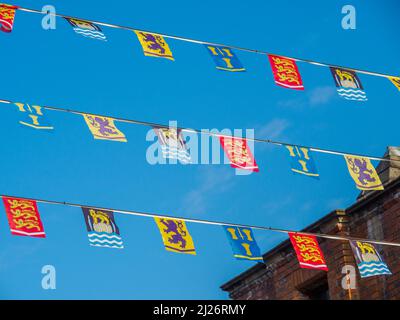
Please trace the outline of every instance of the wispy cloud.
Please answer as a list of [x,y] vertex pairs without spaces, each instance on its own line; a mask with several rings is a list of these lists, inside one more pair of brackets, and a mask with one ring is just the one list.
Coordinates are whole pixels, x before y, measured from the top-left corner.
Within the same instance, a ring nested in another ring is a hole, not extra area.
[[[255,129],[255,136],[262,139],[281,140],[286,140],[285,134],[287,130],[290,126],[290,122],[286,119],[282,118],[276,118],[271,120],[265,124],[256,126]],[[264,143],[257,144],[257,150],[264,150],[269,148],[273,145]]]
[[304,97],[293,99],[286,100],[282,100],[278,102],[278,106],[287,108],[304,107],[309,106],[314,107],[324,105],[330,102],[335,95],[335,88],[332,86],[321,86],[313,89],[309,91]]
[[275,118],[270,121],[266,124],[259,127],[256,132],[257,137],[264,138],[272,139],[276,139],[281,138],[284,133],[289,126],[290,128],[290,124],[288,120],[281,118]]
[[234,186],[234,178],[235,176],[234,171],[228,170],[224,170],[220,167],[210,165],[202,168],[201,167],[202,173],[196,186],[185,195],[182,206],[183,210],[190,208],[191,212],[198,213],[206,211],[207,207],[207,203],[210,197],[226,192]]

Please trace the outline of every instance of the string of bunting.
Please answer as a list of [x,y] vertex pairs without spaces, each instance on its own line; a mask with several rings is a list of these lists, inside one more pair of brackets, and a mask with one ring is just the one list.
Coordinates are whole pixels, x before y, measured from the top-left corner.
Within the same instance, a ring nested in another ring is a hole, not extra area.
[[193,238],[189,232],[186,222],[221,226],[225,232],[232,248],[233,256],[237,259],[264,262],[261,252],[253,233],[253,229],[279,232],[288,234],[298,259],[301,268],[329,271],[322,251],[316,238],[322,238],[349,242],[353,250],[359,269],[361,277],[367,277],[377,275],[392,274],[377,250],[376,245],[384,245],[400,247],[400,243],[318,233],[300,232],[276,228],[232,223],[200,219],[170,216],[151,213],[100,207],[73,203],[42,199],[24,198],[6,195],[1,195],[12,235],[46,238],[44,227],[38,208],[38,203],[57,205],[62,205],[81,208],[87,231],[89,246],[123,249],[124,243],[114,215],[116,213],[153,218],[160,232],[166,250],[177,253],[196,255],[196,251]]
[[[114,216],[114,212],[143,216],[153,217],[159,229],[166,251],[196,255],[194,243],[185,222],[192,222],[219,225],[225,230],[232,247],[233,254],[236,258],[257,261],[264,261],[251,229],[267,230],[287,233],[296,253],[301,268],[328,270],[324,256],[316,237],[349,241],[355,256],[361,277],[367,277],[376,275],[391,274],[390,270],[379,254],[375,244],[400,246],[400,243],[328,235],[298,232],[268,227],[250,226],[205,220],[182,218],[130,211],[109,209],[55,201],[24,198],[3,195],[2,198],[12,234],[44,238],[45,232],[39,213],[37,202],[65,205],[82,208],[90,246],[117,248],[121,249],[125,246]],[[233,72],[242,72],[247,71],[233,50],[245,51],[259,54],[268,55],[275,82],[278,86],[296,90],[304,90],[304,85],[296,62],[300,61],[330,68],[339,96],[347,100],[366,101],[367,95],[356,72],[388,78],[400,91],[400,77],[369,71],[343,67],[304,59],[276,55],[256,50],[208,42],[170,35],[151,32],[105,23],[76,18],[58,14],[54,15],[65,19],[77,34],[90,38],[103,41],[109,40],[98,25],[134,31],[141,45],[145,56],[164,58],[174,61],[172,50],[164,38],[202,44],[211,56],[218,70]],[[267,140],[261,141],[285,146],[289,152],[293,172],[315,178],[319,177],[310,151],[316,151],[344,155],[350,174],[360,190],[382,190],[383,186],[371,162],[372,157],[360,156],[326,150],[312,148]],[[146,125],[151,123],[130,120],[118,119],[57,108],[43,107],[19,103],[15,103],[24,118],[19,124],[39,130],[54,130],[53,125],[45,123],[42,108],[81,114],[87,124],[95,139],[128,142],[125,136],[115,125],[114,120]],[[230,136],[219,135],[221,145],[230,160],[232,167],[252,171],[260,170],[247,144],[247,139]],[[190,156],[181,133],[183,129],[152,125],[158,136],[164,158],[176,158],[183,163],[190,163]],[[13,28],[16,10],[44,14],[48,13],[7,4],[0,4],[0,30],[9,33]]]
[[367,95],[357,73],[367,74],[373,76],[386,77],[400,92],[400,77],[371,71],[347,67],[300,58],[273,54],[264,51],[194,39],[161,33],[137,29],[129,27],[108,23],[78,18],[50,12],[43,12],[38,10],[30,9],[8,4],[0,4],[0,30],[7,32],[11,32],[13,28],[16,10],[32,13],[41,14],[47,14],[63,18],[69,23],[77,34],[90,38],[103,41],[107,41],[107,37],[99,26],[103,26],[131,31],[135,33],[142,47],[145,56],[164,58],[174,61],[173,54],[165,38],[194,43],[203,45],[212,58],[218,70],[234,72],[244,72],[246,70],[233,50],[259,54],[268,56],[275,82],[279,86],[296,90],[305,90],[304,85],[296,62],[303,62],[324,67],[329,67],[333,77],[339,96],[347,100],[360,101],[364,101],[368,100]]
[[384,188],[371,160],[390,161],[400,162],[400,160],[352,154],[344,152],[299,145],[295,145],[284,142],[255,138],[244,138],[195,129],[172,127],[160,124],[149,122],[119,118],[95,114],[90,114],[80,111],[55,107],[32,105],[24,103],[14,103],[8,100],[1,99],[0,103],[13,104],[17,107],[20,125],[40,131],[53,131],[54,127],[48,120],[44,113],[45,109],[54,111],[71,113],[81,115],[95,139],[122,142],[128,142],[125,134],[116,126],[116,122],[124,122],[132,124],[152,127],[157,135],[163,158],[179,160],[183,164],[191,163],[191,156],[182,132],[188,132],[213,136],[219,138],[221,146],[229,159],[233,168],[258,172],[259,168],[247,142],[249,140],[256,142],[268,143],[284,147],[287,151],[290,159],[291,171],[295,174],[299,174],[316,179],[320,176],[312,154],[313,151],[343,156],[345,160],[350,174],[359,190],[383,190]]

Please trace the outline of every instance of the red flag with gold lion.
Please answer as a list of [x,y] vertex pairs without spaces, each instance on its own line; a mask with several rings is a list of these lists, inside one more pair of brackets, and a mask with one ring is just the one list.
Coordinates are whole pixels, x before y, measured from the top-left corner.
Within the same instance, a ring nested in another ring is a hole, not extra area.
[[8,219],[10,227],[11,233],[14,235],[27,236],[45,238],[45,234],[43,225],[38,210],[36,201],[32,200],[23,199],[3,196],[3,201]]
[[289,233],[290,240],[294,248],[301,268],[312,269],[316,269],[320,270],[329,271],[325,261],[322,251],[319,246],[318,242],[315,236],[296,233]]

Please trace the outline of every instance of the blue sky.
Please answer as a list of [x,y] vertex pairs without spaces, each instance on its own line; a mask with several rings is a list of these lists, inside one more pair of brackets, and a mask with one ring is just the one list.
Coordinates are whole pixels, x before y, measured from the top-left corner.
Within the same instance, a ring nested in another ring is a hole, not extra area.
[[[254,128],[258,137],[278,139],[289,142],[367,154],[382,155],[388,145],[397,145],[400,94],[386,78],[359,75],[369,99],[366,103],[349,102],[337,97],[329,69],[302,63],[298,63],[306,90],[302,92],[277,87],[274,83],[267,56],[236,52],[248,72],[242,73],[218,72],[203,46],[168,39],[176,62],[144,56],[133,32],[103,28],[109,40],[105,43],[77,36],[65,21],[57,19],[57,30],[46,31],[41,28],[41,16],[18,11],[12,34],[0,34],[2,50],[2,74],[1,99],[82,110],[89,112],[165,123],[175,119],[182,126],[200,128]],[[76,115],[47,111],[56,129],[51,135],[18,127],[16,109],[3,103],[1,111],[3,125],[0,193],[197,218],[297,229],[301,229],[334,209],[349,206],[358,194],[341,157],[314,153],[321,177],[320,181],[291,174],[286,150],[275,146],[255,145],[255,154],[261,172],[248,176],[236,176],[230,165],[152,166],[145,161],[147,127],[117,124],[128,138],[128,144],[93,140],[82,118]],[[82,212],[76,208],[38,204],[47,235],[46,239],[11,236],[4,211],[0,216],[0,299],[224,299],[228,296],[219,289],[220,285],[253,265],[232,258],[229,244],[221,227],[187,223],[199,255],[193,256],[170,253],[164,250],[159,232],[152,219],[115,214],[126,247],[123,251],[89,247]],[[59,13],[151,30],[264,50],[278,54],[301,57],[353,67],[400,75],[398,31],[400,26],[397,1],[350,1],[357,9],[357,30],[341,29],[341,9],[346,1],[210,1],[141,1],[120,1],[113,7],[108,1],[51,1]],[[57,269],[57,290],[41,289],[41,268],[49,263]],[[266,251],[285,239],[285,235],[255,231],[261,250]],[[39,9],[49,1],[20,1],[16,5]]]

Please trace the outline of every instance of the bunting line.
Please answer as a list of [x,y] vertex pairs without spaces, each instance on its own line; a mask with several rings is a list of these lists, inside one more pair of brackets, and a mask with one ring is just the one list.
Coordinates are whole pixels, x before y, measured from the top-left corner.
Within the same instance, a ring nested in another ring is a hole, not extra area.
[[211,225],[226,226],[255,229],[260,230],[278,232],[288,234],[307,236],[312,236],[320,238],[324,238],[333,240],[348,241],[359,241],[377,244],[380,245],[384,245],[400,247],[400,243],[380,240],[377,240],[346,236],[331,235],[322,233],[314,233],[302,231],[296,231],[265,226],[251,225],[217,221],[202,219],[179,217],[154,213],[120,209],[99,207],[85,204],[80,204],[69,202],[52,200],[32,198],[23,197],[11,195],[0,194],[1,197],[23,199],[21,200],[35,201],[38,203],[57,205],[61,205],[78,208],[85,208],[129,215],[153,218],[161,218],[175,220],[181,220],[188,222]]
[[[354,156],[367,158],[373,160],[388,162],[396,162],[400,163],[400,160],[373,156],[363,155],[364,154],[351,153],[340,151],[303,145],[290,143],[268,139],[256,138],[245,138],[245,140],[249,141],[272,144],[280,146],[295,146],[301,148],[308,148],[309,150],[321,153],[344,156]],[[167,125],[144,121],[110,116],[101,114],[91,113],[75,110],[64,108],[45,106],[43,106],[40,108],[54,111],[70,113],[80,115],[89,115],[101,117],[105,117],[116,121],[133,124],[151,127],[168,128],[170,127]],[[211,132],[206,132],[198,129],[194,129],[181,127],[175,127],[183,132],[194,133],[217,137],[218,138],[227,138],[244,139],[241,137],[220,134]],[[15,102],[8,100],[0,99],[0,103],[12,104]]]
[[[249,48],[206,41],[191,38],[168,34],[161,33],[145,30],[140,29],[136,29],[131,27],[119,25],[103,22],[70,16],[62,14],[48,12],[44,12],[37,10],[23,7],[19,7],[15,9],[26,12],[46,15],[48,14],[53,16],[70,19],[76,19],[85,21],[112,28],[119,29],[149,33],[176,40],[198,44],[216,46],[231,48],[232,49],[252,53],[266,55],[276,55],[273,53]],[[397,78],[400,76],[395,76],[383,73],[360,69],[348,67],[322,62],[314,61],[315,60],[287,56],[278,54],[281,57],[311,64],[317,66],[339,68],[350,70],[359,73],[387,78],[391,78],[392,77]]]

